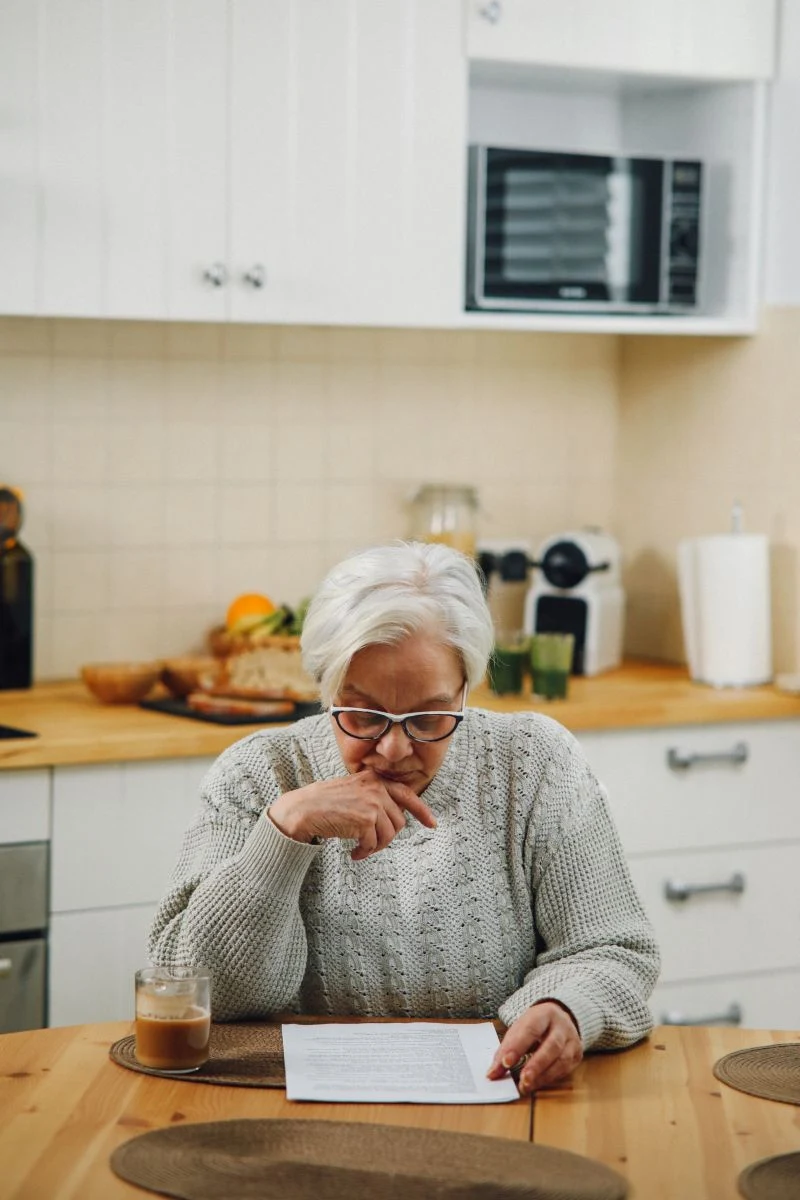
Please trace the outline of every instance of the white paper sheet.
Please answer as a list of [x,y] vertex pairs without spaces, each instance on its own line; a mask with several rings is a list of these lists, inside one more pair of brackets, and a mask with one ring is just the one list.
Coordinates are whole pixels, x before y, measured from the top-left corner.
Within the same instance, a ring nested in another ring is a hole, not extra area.
[[457,1104],[499,1103],[517,1100],[520,1094],[510,1076],[493,1082],[485,1078],[500,1039],[491,1022],[465,1024],[426,1022],[387,1023],[288,1025],[282,1027],[288,1099],[347,1102]]

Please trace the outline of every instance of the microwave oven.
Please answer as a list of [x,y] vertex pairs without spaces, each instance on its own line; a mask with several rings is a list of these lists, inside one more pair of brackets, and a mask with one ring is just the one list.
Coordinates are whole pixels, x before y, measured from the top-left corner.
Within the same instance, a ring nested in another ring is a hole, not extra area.
[[699,161],[609,156],[478,146],[469,148],[467,279],[467,309],[497,311],[561,311],[634,313],[686,313],[697,306],[703,166]]

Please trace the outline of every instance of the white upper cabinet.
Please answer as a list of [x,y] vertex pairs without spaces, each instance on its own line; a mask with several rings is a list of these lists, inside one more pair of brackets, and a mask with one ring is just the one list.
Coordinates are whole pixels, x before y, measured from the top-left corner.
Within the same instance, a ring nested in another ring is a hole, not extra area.
[[460,304],[464,226],[464,169],[467,85],[460,0],[187,0],[0,0],[0,147],[3,151],[0,196],[0,312],[131,318],[381,324],[453,323]]
[[168,317],[179,319],[225,319],[228,305],[227,233],[229,216],[228,137],[229,78],[227,56],[228,34],[228,6],[224,0],[172,0],[167,7],[171,15],[167,30],[166,79],[166,180],[157,156],[153,165],[156,179],[164,180],[168,210],[166,255],[169,286]]
[[233,0],[231,7],[230,232],[230,316],[237,321],[265,320],[314,323],[413,324],[452,320],[460,302],[464,177],[463,131],[466,124],[466,70],[461,43],[461,10],[458,0],[382,0],[297,0],[285,3]]
[[38,45],[39,35],[37,6],[29,0],[0,0],[0,313],[34,314],[37,310],[38,219],[39,193],[37,174],[38,142]]
[[642,74],[723,80],[770,79],[775,71],[776,0],[658,0],[657,4],[640,0],[465,0],[467,15],[467,44],[471,60]]
[[102,0],[50,0],[39,5],[40,80],[39,168],[41,192],[41,217],[39,257],[40,291],[37,310],[67,316],[93,316],[105,310],[105,233],[107,213],[104,202],[104,14]]

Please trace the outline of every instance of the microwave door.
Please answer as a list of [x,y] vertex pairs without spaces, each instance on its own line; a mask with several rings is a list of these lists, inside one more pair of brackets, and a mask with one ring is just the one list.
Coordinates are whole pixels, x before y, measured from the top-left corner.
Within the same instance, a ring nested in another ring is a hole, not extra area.
[[486,305],[527,308],[539,303],[607,304],[610,298],[607,263],[609,194],[608,181],[612,160],[604,157],[539,152],[487,149],[484,160],[482,229],[476,229],[478,249],[482,249],[482,294]]

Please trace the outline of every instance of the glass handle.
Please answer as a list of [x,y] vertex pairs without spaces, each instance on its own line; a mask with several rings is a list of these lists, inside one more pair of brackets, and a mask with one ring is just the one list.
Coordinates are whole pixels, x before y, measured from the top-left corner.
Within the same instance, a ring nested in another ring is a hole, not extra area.
[[480,7],[479,12],[480,16],[491,24],[497,24],[500,20],[502,16],[502,5],[499,0],[490,0],[490,2]]
[[244,280],[257,290],[265,287],[266,275],[265,267],[260,263],[255,263],[244,275]]
[[228,277],[226,265],[220,262],[215,262],[206,269],[203,274],[204,279],[214,287],[218,288],[223,286],[227,283]]

